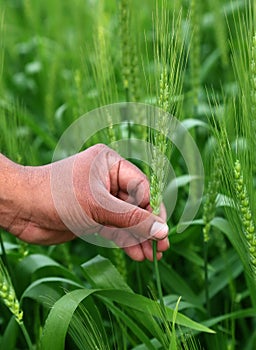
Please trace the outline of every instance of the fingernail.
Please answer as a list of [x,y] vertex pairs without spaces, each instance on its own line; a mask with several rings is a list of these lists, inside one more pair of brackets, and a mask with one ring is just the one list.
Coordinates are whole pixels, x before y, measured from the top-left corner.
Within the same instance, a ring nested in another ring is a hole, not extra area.
[[168,235],[168,231],[169,229],[167,224],[163,224],[159,222],[155,221],[151,228],[150,235],[155,237],[157,239],[163,239]]

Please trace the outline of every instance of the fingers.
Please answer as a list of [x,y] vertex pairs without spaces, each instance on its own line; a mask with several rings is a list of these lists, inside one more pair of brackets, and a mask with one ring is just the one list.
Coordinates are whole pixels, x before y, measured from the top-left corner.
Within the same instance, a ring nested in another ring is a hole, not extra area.
[[124,250],[126,253],[132,260],[140,262],[145,260],[145,256],[143,251],[140,245],[139,244],[137,245],[125,248],[124,249]]
[[[146,259],[153,261],[153,254],[152,241],[148,240],[140,244],[124,248],[124,250],[128,256],[132,259],[136,261],[142,261]],[[169,242],[167,237],[166,239],[157,243],[157,260],[160,260],[162,257],[162,252],[168,249],[169,247]]]
[[[98,208],[96,221],[105,227],[110,226],[123,229],[128,233],[133,235],[137,237],[141,242],[148,239],[152,239],[161,240],[165,238],[168,234],[168,227],[164,221],[159,217],[143,209],[114,197],[110,194],[105,192],[104,197],[104,208]],[[102,201],[102,195],[101,198]]]
[[[151,261],[153,261],[153,252],[152,241],[148,241],[150,240],[143,242],[141,245],[145,258]],[[157,251],[157,255],[156,256],[158,260],[161,259],[162,255],[162,252]]]
[[[142,261],[146,259],[153,261],[153,257],[152,240],[148,240],[141,243],[139,243],[137,239],[122,229],[108,228],[104,228],[100,233],[103,237],[111,240],[115,242],[118,246],[123,248],[127,255],[131,258],[136,261]],[[169,242],[168,237],[157,242],[157,260],[161,259],[162,255],[162,252],[166,251],[169,247]]]
[[[124,248],[124,250],[129,257],[134,260],[140,262],[145,260],[146,259],[153,261],[153,253],[151,249],[151,252],[149,246],[148,249],[145,247],[140,246],[142,245],[135,245],[137,246],[127,247],[129,248]],[[162,258],[162,254],[161,252],[157,252],[157,260],[159,260]],[[148,244],[148,241],[147,242]]]
[[[153,254],[152,247],[149,246],[149,240],[143,243],[145,243],[147,242],[147,245],[142,246],[140,245],[124,248],[124,250],[129,257],[134,260],[140,262],[145,260],[146,259],[153,261]],[[162,257],[162,252],[157,252],[157,260],[160,260]]]
[[167,251],[165,250],[169,249],[170,245],[168,237],[166,237],[166,238],[157,242],[157,251],[162,252]]

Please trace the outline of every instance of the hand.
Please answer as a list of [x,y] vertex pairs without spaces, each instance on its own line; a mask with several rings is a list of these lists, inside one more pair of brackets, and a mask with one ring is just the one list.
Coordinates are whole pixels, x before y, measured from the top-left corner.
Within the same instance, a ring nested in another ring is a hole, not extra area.
[[10,225],[7,229],[25,242],[44,244],[54,244],[69,241],[76,236],[82,236],[97,232],[102,236],[115,242],[118,246],[122,247],[131,258],[138,261],[153,259],[152,246],[152,240],[158,240],[158,248],[157,259],[161,258],[162,252],[169,248],[168,233],[168,228],[165,222],[165,212],[162,207],[161,218],[150,213],[149,196],[149,184],[147,178],[139,169],[106,146],[98,144],[78,154],[52,164],[38,167],[23,167],[23,193],[20,197],[19,211]]

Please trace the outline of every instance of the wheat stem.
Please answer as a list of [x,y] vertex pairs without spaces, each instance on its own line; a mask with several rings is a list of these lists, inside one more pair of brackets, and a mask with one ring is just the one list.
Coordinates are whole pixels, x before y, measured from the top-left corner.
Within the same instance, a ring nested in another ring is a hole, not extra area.
[[204,224],[203,231],[203,235],[204,267],[204,274],[205,292],[206,306],[209,317],[210,315],[210,304],[209,291],[208,268],[208,243],[210,238],[209,235],[211,227],[211,222],[215,215],[216,211],[216,202],[218,191],[220,184],[220,161],[217,157],[214,166],[213,176],[211,181],[209,181],[206,195],[206,199],[203,208],[203,220]]
[[1,256],[3,263],[7,268],[8,272],[9,270],[10,272],[9,265],[7,257],[6,252],[4,245],[2,234],[0,232],[0,245],[2,253],[2,256]]
[[33,350],[34,348],[32,343],[28,332],[26,327],[25,326],[23,321],[19,323],[19,325],[23,333],[25,339],[28,346],[28,348],[29,350]]
[[205,202],[203,208],[203,220],[204,224],[203,231],[204,242],[206,243],[210,240],[209,234],[211,226],[211,222],[215,215],[216,211],[216,201],[218,193],[218,189],[220,185],[221,168],[220,159],[216,157],[212,178],[209,182],[206,194]]
[[162,290],[161,281],[158,264],[157,255],[157,242],[155,241],[152,242],[153,252],[153,258],[155,275],[157,288],[158,295],[159,299],[163,314],[165,313],[165,308],[164,303]]

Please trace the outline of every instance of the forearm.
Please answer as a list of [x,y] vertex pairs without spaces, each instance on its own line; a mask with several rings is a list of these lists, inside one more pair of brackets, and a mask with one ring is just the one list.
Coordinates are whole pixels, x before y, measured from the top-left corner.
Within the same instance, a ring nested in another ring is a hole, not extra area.
[[50,166],[27,167],[19,165],[11,161],[0,153],[0,227],[21,239],[29,243],[38,244],[54,244],[64,242],[73,239],[74,235],[68,231],[59,218],[54,205],[51,194],[50,181]]
[[0,153],[0,227],[8,230],[12,225],[12,223],[20,210],[19,203],[21,203],[22,189],[22,185],[23,177],[22,175],[24,167],[14,163]]

